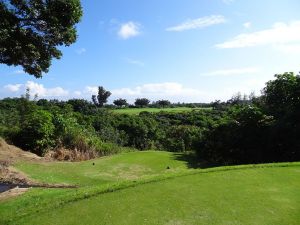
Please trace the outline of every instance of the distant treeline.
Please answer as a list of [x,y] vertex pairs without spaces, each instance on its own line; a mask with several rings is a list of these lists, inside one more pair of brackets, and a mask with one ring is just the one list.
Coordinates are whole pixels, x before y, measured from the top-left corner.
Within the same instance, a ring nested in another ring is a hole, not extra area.
[[[0,101],[0,135],[10,142],[26,150],[32,151],[42,155],[48,150],[62,147],[73,150],[82,151],[93,151],[101,155],[113,154],[122,151],[127,147],[143,150],[151,149],[194,153],[199,160],[218,165],[287,161],[300,161],[300,77],[291,73],[275,75],[275,80],[269,81],[262,91],[262,95],[257,97],[253,95],[245,96],[238,94],[225,102],[218,101],[208,104],[203,103],[189,104],[171,104],[167,107],[212,107],[214,110],[200,110],[181,112],[164,112],[156,113],[142,112],[138,115],[117,114],[112,110],[102,107],[86,100],[78,99],[63,101],[42,99],[37,101],[31,100],[29,93],[21,98],[7,98]],[[154,103],[147,107],[157,107]]]

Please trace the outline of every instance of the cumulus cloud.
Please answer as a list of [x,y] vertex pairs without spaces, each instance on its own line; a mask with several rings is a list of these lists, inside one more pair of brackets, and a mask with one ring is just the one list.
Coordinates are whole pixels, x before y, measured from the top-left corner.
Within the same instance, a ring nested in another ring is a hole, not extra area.
[[21,89],[22,85],[23,84],[7,84],[9,85],[5,85],[4,88],[6,91],[13,92],[17,92]]
[[182,23],[172,27],[167,28],[166,30],[169,31],[181,32],[182,31],[194,29],[198,29],[214,25],[225,23],[226,21],[225,17],[221,15],[210,15],[212,16],[203,17],[195,19],[190,19]]
[[122,39],[128,39],[137,36],[141,34],[141,25],[138,23],[131,21],[127,22],[122,24],[121,25],[118,32],[118,36]]
[[28,81],[25,86],[25,87],[30,89],[30,93],[33,95],[37,94],[40,97],[59,97],[66,96],[70,93],[68,91],[63,89],[62,87],[46,88],[45,88],[43,84],[39,84],[32,81]]
[[82,94],[82,92],[80,91],[74,91],[73,95],[74,94],[76,96],[81,96]]
[[96,86],[86,86],[84,90],[84,92],[85,94],[94,95],[98,93],[98,87]]
[[292,54],[300,54],[300,43],[298,44],[288,44],[278,45],[274,47],[276,51],[277,50],[281,52],[289,55]]
[[213,71],[205,74],[203,75],[207,76],[225,76],[238,75],[247,74],[251,74],[259,72],[259,69],[254,67],[249,67],[245,68],[240,68],[226,69]]
[[193,96],[200,95],[203,93],[202,92],[196,89],[188,88],[183,86],[182,84],[173,82],[166,82],[164,83],[154,83],[146,84],[132,88],[124,88],[112,90],[112,94],[118,96],[135,96],[158,97],[163,97],[180,96],[184,97],[185,96]]
[[240,48],[257,46],[266,45],[276,45],[280,44],[282,45],[292,43],[300,43],[300,21],[295,21],[290,23],[276,23],[269,29],[259,31],[251,33],[247,33],[241,34],[235,37],[230,40],[216,45],[215,47],[223,49],[236,48]]
[[42,84],[36,83],[32,81],[28,81],[24,84],[9,84],[4,86],[4,90],[7,92],[9,92],[19,94],[23,94],[28,87],[30,90],[30,94],[32,95],[36,95],[36,94],[40,97],[61,97],[68,96],[69,92],[61,87],[47,88]]

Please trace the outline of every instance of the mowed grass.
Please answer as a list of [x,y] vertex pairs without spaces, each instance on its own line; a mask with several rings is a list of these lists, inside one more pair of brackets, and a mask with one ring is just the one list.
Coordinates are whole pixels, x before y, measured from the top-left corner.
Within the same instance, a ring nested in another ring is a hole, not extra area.
[[[77,189],[33,189],[21,196],[4,202],[0,202],[0,224],[115,224],[175,224],[197,224],[228,225],[232,224],[293,225],[300,224],[300,163],[269,164],[263,165],[251,165],[202,169],[190,169],[187,162],[178,159],[183,159],[180,154],[149,151],[151,152],[133,152],[80,163],[43,163],[39,164],[25,163],[18,164],[18,168],[27,173],[32,177],[41,181],[56,183],[62,181],[69,184],[77,184],[81,187]],[[167,165],[171,169],[166,169]]]
[[183,112],[197,110],[211,110],[211,108],[197,108],[181,107],[178,107],[174,108],[131,108],[117,109],[111,110],[116,113],[117,113],[138,115],[139,113],[144,112],[156,113],[161,112],[175,112],[173,113],[179,112]]
[[87,186],[98,185],[120,181],[132,180],[155,176],[161,174],[168,174],[188,170],[187,162],[175,159],[181,154],[159,151],[144,151],[142,152],[133,152],[120,154],[96,159],[83,162],[66,162],[36,163],[20,162],[15,167],[28,175],[32,179],[45,183],[61,183],[70,185]]
[[115,224],[126,224],[130,225],[151,224],[202,224],[217,225],[238,224],[245,225],[249,224],[266,225],[298,225],[300,221],[300,206],[299,181],[300,167],[290,167],[277,168],[270,168],[248,169],[215,172],[191,175],[137,186],[110,193],[101,194],[94,197],[70,203],[54,210],[50,210],[19,219],[15,224]]

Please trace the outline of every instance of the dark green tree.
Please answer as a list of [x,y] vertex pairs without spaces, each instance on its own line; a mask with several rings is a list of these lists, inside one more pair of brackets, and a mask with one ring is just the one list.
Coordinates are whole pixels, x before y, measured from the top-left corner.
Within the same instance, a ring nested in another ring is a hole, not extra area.
[[67,101],[67,105],[68,104],[72,105],[73,109],[75,112],[79,112],[85,114],[89,114],[89,113],[91,114],[93,110],[94,106],[93,103],[90,102],[84,99],[71,99]]
[[287,73],[275,75],[276,79],[269,81],[263,91],[263,106],[270,115],[274,116],[276,121],[269,138],[269,148],[274,150],[272,156],[283,161],[300,160],[300,138],[299,140],[300,127],[300,76],[290,72]]
[[160,107],[165,107],[171,105],[171,102],[168,100],[160,100],[155,103]]
[[105,87],[99,86],[98,89],[98,95],[93,95],[92,98],[93,103],[98,107],[103,107],[106,102],[107,104],[107,99],[110,97],[111,93],[110,91],[107,91],[103,88]]
[[291,72],[287,72],[287,73],[275,75],[276,80],[272,80],[266,83],[266,87],[263,90],[263,99],[266,107],[269,113],[277,117],[277,118],[294,111],[300,108],[300,76],[295,74]]
[[129,105],[128,104],[126,99],[119,98],[119,99],[114,100],[113,102],[116,106],[120,107],[125,106]]
[[144,107],[148,105],[149,105],[150,101],[149,99],[145,98],[140,98],[136,99],[134,104],[136,105],[134,106],[140,107]]
[[25,72],[38,78],[42,77],[42,72],[48,72],[52,58],[59,59],[62,55],[61,51],[56,47],[64,45],[68,46],[76,41],[76,30],[75,25],[79,22],[82,15],[82,10],[80,0],[0,0],[0,63],[17,66],[22,66]]

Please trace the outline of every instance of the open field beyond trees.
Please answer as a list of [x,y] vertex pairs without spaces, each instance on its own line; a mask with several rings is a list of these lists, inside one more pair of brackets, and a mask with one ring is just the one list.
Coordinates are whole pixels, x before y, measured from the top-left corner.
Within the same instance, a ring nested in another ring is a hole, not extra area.
[[158,113],[159,112],[171,112],[169,113],[175,112],[173,113],[180,112],[186,112],[204,110],[210,110],[213,108],[200,108],[182,107],[175,107],[173,108],[134,108],[114,109],[113,112],[127,114],[134,114],[136,115],[142,112]]

